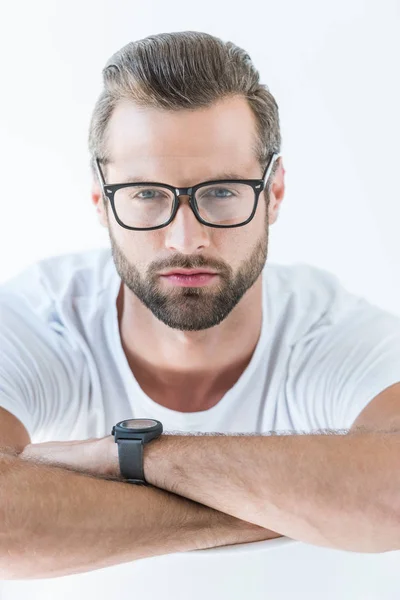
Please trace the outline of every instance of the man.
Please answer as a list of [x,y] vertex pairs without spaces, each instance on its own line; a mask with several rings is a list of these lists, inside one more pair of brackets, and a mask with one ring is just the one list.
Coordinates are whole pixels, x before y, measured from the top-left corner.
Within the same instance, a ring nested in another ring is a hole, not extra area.
[[[89,138],[93,175],[92,199],[101,224],[108,229],[112,248],[55,257],[39,262],[1,286],[1,472],[0,510],[5,510],[7,497],[14,499],[2,540],[0,566],[6,580],[75,574],[153,555],[287,536],[307,543],[362,552],[383,552],[400,548],[400,362],[400,319],[343,289],[337,277],[312,266],[268,264],[268,226],[276,222],[285,190],[277,105],[244,51],[202,32],[180,32],[155,35],[120,49],[104,69],[104,89],[94,109]],[[123,445],[160,426],[156,438]],[[59,503],[55,508],[43,490],[50,490]],[[100,532],[104,544],[93,544]],[[60,554],[60,531],[65,533]],[[18,515],[28,515],[20,526]]]

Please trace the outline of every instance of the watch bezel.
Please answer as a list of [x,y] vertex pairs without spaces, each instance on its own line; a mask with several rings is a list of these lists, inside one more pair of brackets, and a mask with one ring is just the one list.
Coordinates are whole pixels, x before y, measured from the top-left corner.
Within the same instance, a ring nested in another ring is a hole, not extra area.
[[[145,433],[148,431],[154,431],[154,430],[159,428],[159,425],[156,419],[152,419],[147,417],[146,418],[134,419],[125,419],[116,424],[120,426],[120,428],[133,433],[133,432],[137,431],[139,433]],[[125,427],[125,426],[121,424],[126,422],[127,421],[154,421],[154,425],[152,425],[144,427],[134,427],[136,428],[129,427]]]
[[[144,434],[149,433],[158,432],[162,433],[163,427],[161,422],[151,418],[137,418],[133,419],[125,419],[119,422],[113,426],[112,430],[111,435],[115,435],[117,432],[120,438],[121,438],[123,434],[128,434],[130,437],[136,434]],[[129,420],[142,421],[147,421],[151,420],[156,422],[153,426],[148,426],[140,428],[134,428],[126,427],[121,424]]]

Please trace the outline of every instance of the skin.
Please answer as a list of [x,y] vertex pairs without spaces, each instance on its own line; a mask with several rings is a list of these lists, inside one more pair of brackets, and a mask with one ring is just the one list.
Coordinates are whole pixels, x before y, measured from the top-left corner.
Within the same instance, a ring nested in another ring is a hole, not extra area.
[[[262,287],[261,272],[267,258],[269,225],[275,223],[284,194],[284,170],[281,158],[271,186],[268,209],[262,192],[254,219],[245,226],[229,229],[212,228],[198,222],[188,203],[188,196],[181,197],[181,205],[173,222],[161,229],[150,231],[134,231],[122,228],[115,220],[108,203],[105,208],[97,175],[93,177],[92,197],[101,225],[108,229],[114,261],[122,282],[117,301],[119,327],[122,345],[132,372],[142,389],[155,401],[171,409],[186,412],[205,410],[215,405],[238,379],[250,361],[260,335],[262,311]],[[255,118],[244,97],[236,96],[221,100],[210,107],[189,111],[168,112],[152,108],[140,108],[127,101],[121,102],[114,111],[107,128],[106,142],[111,161],[102,169],[107,183],[122,183],[135,176],[143,176],[143,180],[162,182],[181,187],[219,178],[223,171],[234,171],[244,179],[262,178],[262,169],[252,149],[256,134]],[[158,276],[159,272],[179,268],[200,268],[209,268],[219,273],[212,283],[196,290],[195,294],[188,297],[188,288],[176,287]]]

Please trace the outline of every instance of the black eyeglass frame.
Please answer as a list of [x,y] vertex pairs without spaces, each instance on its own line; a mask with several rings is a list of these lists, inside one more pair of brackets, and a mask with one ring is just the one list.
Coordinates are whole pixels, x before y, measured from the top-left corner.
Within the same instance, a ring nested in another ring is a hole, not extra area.
[[[217,228],[231,228],[244,226],[252,220],[256,212],[260,194],[265,188],[274,163],[283,155],[280,153],[273,153],[269,162],[265,168],[263,175],[261,179],[249,179],[213,180],[202,182],[193,186],[185,188],[176,188],[168,184],[157,182],[142,182],[115,184],[106,184],[100,165],[100,160],[96,158],[95,163],[104,196],[110,201],[114,216],[119,225],[129,230],[144,231],[162,229],[171,223],[175,217],[181,202],[178,196],[185,195],[189,195],[189,204],[195,216],[199,222],[207,226]],[[242,183],[250,185],[253,189],[255,193],[255,198],[253,210],[249,218],[241,223],[233,225],[219,225],[210,223],[206,221],[200,216],[195,198],[195,193],[200,188],[212,184],[222,184],[225,183]],[[170,218],[163,224],[153,227],[142,228],[129,226],[123,223],[119,218],[115,207],[114,198],[115,194],[120,188],[132,187],[149,186],[163,187],[169,189],[174,195],[174,201]]]

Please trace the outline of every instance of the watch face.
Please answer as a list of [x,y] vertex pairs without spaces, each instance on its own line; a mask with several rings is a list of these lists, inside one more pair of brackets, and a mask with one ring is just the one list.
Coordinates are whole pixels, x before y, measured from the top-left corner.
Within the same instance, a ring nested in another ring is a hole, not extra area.
[[121,422],[120,425],[122,427],[132,429],[141,429],[153,427],[157,425],[157,421],[150,419],[129,419],[131,420],[126,420]]

